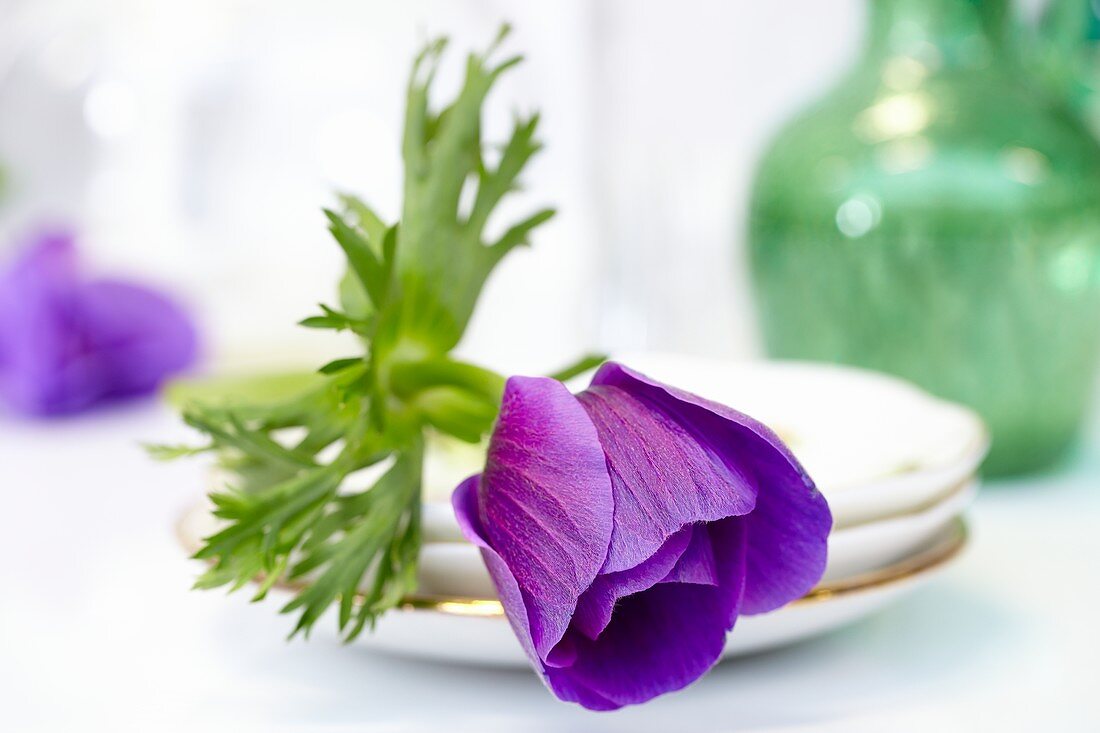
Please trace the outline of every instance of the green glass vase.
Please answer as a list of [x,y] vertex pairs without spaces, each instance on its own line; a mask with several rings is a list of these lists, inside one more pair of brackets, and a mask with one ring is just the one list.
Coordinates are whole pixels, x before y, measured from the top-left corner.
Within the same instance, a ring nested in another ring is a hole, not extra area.
[[749,218],[749,253],[762,334],[772,356],[848,363],[902,376],[943,397],[973,406],[989,424],[994,442],[984,470],[991,474],[1019,473],[1045,467],[1062,455],[1077,433],[1097,369],[1100,340],[1100,147],[1068,104],[1028,77],[1015,52],[1006,3],[1000,0],[870,0],[869,42],[857,65],[834,90],[782,130],[762,160],[755,180]]

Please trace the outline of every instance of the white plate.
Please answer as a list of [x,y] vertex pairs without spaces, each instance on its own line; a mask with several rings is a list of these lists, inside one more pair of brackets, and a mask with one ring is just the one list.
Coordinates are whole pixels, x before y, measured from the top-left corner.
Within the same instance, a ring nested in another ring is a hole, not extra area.
[[[619,360],[648,375],[747,413],[770,426],[789,444],[829,502],[837,528],[849,527],[916,509],[942,498],[975,472],[988,448],[988,434],[978,415],[961,406],[935,398],[902,380],[868,371],[833,365],[795,362],[741,362],[639,352],[622,356]],[[483,448],[438,440],[429,451],[425,472],[424,534],[427,540],[453,541],[462,539],[449,504],[449,495],[461,480],[479,471],[484,460]],[[571,387],[583,388],[586,377]]]
[[821,582],[826,585],[896,563],[925,546],[963,513],[972,503],[978,491],[979,483],[977,479],[971,478],[960,485],[950,494],[926,507],[904,514],[835,531],[829,537],[827,566]]
[[[919,549],[969,506],[978,490],[977,480],[970,480],[958,486],[944,499],[906,514],[833,532],[829,537],[827,567],[821,582],[827,583],[874,570],[895,562]],[[477,548],[464,541],[428,542],[421,547],[419,584],[422,592],[439,595],[458,595],[470,597],[493,597],[495,591]]]
[[[739,618],[722,655],[726,658],[782,646],[826,632],[868,615],[922,584],[958,554],[966,542],[965,523],[960,519],[953,522],[917,553],[904,560],[871,573],[821,587],[802,599],[769,614]],[[363,643],[377,650],[406,656],[482,665],[509,666],[527,665],[527,661],[496,601],[453,598],[423,598],[410,600],[403,609],[392,611],[380,619],[373,633],[362,636]]]
[[[740,619],[723,655],[728,657],[777,647],[828,631],[875,611],[922,582],[957,555],[966,542],[966,526],[961,517],[956,517],[911,555],[875,570],[822,584],[804,597],[772,613]],[[468,596],[423,595],[409,600],[404,606],[383,616],[373,633],[362,636],[365,644],[380,650],[416,657],[489,665],[517,665],[526,663],[490,587],[483,600],[473,600]],[[207,505],[198,505],[182,517],[177,527],[181,543],[191,552],[200,547],[200,539],[214,528]],[[873,541],[868,534],[852,544]],[[970,498],[969,487],[958,496]]]

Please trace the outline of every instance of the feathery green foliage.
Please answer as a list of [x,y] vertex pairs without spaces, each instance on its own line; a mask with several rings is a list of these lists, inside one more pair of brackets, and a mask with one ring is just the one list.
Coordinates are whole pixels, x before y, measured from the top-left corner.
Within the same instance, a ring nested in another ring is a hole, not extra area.
[[[211,564],[195,585],[236,589],[260,578],[257,601],[278,583],[295,583],[299,590],[282,611],[299,615],[294,632],[307,632],[330,606],[337,606],[339,629],[349,641],[414,588],[420,539],[420,492],[425,430],[434,429],[475,443],[490,429],[497,412],[504,379],[489,371],[448,356],[463,334],[485,280],[504,255],[526,242],[531,231],[554,215],[551,209],[538,210],[488,241],[485,228],[498,203],[517,187],[521,171],[540,147],[536,137],[538,115],[518,119],[495,164],[487,163],[481,133],[481,109],[497,78],[521,61],[518,56],[494,63],[491,59],[507,32],[506,27],[487,52],[467,57],[465,81],[455,100],[434,111],[428,94],[446,44],[442,39],[429,44],[416,59],[410,79],[402,150],[405,164],[404,201],[400,223],[387,223],[372,207],[352,196],[341,197],[342,210],[325,210],[330,231],[347,258],[349,272],[340,285],[340,308],[321,305],[321,313],[301,321],[304,327],[354,332],[364,347],[364,353],[329,362],[291,398],[276,400],[192,400],[185,405],[182,418],[209,441],[198,448],[163,446],[149,449],[160,459],[213,451],[228,485],[209,496],[222,526],[195,555]],[[466,196],[473,202],[468,211],[461,210]]]

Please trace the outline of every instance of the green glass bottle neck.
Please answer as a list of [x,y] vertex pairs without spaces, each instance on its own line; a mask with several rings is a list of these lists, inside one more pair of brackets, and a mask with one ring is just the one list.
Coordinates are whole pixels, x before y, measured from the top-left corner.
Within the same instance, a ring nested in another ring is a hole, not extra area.
[[869,0],[869,27],[867,52],[872,58],[881,59],[893,56],[907,56],[937,67],[985,66],[995,57],[1002,55],[1008,46],[1010,8],[1007,0]]

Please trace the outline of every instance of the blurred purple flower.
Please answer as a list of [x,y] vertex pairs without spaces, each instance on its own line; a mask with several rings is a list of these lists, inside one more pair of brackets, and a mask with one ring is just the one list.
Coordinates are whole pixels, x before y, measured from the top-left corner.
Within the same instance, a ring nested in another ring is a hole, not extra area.
[[769,429],[743,414],[657,382],[614,362],[601,367],[587,390],[574,396],[552,378],[509,378],[484,473],[467,479],[454,491],[453,504],[465,536],[479,546],[512,627],[536,669],[556,696],[596,710],[614,709],[684,687],[700,677],[716,662],[738,615],[768,612],[800,597],[815,585],[824,570],[831,517],[827,504],[792,454]]
[[108,279],[82,280],[72,237],[64,233],[40,236],[0,277],[0,398],[13,409],[27,414],[50,415],[77,412],[101,402],[153,392],[165,377],[190,365],[196,357],[196,335],[190,320],[176,304],[157,292],[129,283]]

